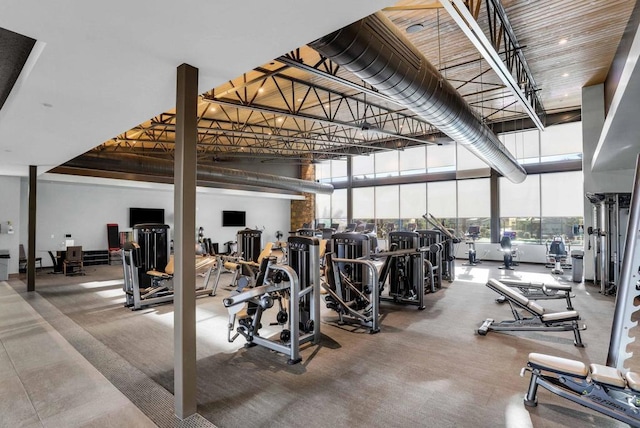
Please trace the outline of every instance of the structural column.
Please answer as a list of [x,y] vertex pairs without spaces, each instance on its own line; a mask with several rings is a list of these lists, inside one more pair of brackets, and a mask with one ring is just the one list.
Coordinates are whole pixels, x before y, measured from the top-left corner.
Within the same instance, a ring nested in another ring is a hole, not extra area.
[[[312,222],[315,218],[315,194],[305,192],[303,195],[305,199],[303,200],[291,200],[291,230],[296,230],[303,227],[303,223]],[[300,168],[300,179],[304,180],[313,181],[315,180],[315,165],[310,162],[304,162]]]
[[497,171],[491,169],[490,182],[490,216],[491,238],[491,243],[500,243],[500,217],[499,202],[500,198],[499,187],[499,177]]
[[35,291],[35,264],[36,242],[36,218],[37,176],[37,166],[30,164],[29,169],[28,209],[28,240],[27,263],[27,291],[30,292]]
[[174,378],[175,413],[179,419],[184,419],[196,413],[197,409],[196,394],[196,334],[195,311],[195,245],[196,185],[197,163],[196,153],[197,143],[197,99],[198,69],[183,63],[177,70],[176,122],[174,184],[174,213],[175,217],[174,246],[174,257],[175,269],[173,281],[174,287]]

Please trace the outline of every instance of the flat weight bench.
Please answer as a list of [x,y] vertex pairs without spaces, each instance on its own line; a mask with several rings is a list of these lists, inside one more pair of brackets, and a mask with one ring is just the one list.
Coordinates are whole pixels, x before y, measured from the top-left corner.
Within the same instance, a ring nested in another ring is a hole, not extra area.
[[[503,279],[500,282],[519,291],[523,295],[531,300],[565,299],[567,304],[567,310],[573,310],[571,298],[576,296],[572,294],[572,286],[567,284],[549,284],[516,280]],[[506,302],[506,298],[502,296],[495,300],[499,303],[503,303]]]
[[584,362],[537,353],[530,353],[528,357],[528,364],[521,371],[521,377],[527,371],[531,372],[531,377],[527,393],[524,400],[526,406],[534,408],[537,404],[537,389],[539,385],[557,395],[621,421],[636,427],[640,426],[640,374],[633,372],[628,372],[624,375],[615,368],[597,364],[591,364],[587,367]]
[[[485,335],[490,331],[574,331],[574,345],[580,347],[584,346],[581,339],[580,330],[585,330],[587,326],[577,324],[580,319],[578,312],[574,310],[555,312],[548,312],[541,306],[520,293],[511,287],[509,287],[497,280],[492,278],[485,285],[504,297],[510,306],[514,319],[502,321],[497,323],[492,319],[486,319],[477,331],[479,335]],[[532,316],[528,317],[522,316],[519,310],[527,312]]]

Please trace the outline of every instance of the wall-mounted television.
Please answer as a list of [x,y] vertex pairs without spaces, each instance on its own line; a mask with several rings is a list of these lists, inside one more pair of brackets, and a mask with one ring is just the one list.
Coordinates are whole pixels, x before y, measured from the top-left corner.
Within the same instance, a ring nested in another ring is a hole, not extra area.
[[223,227],[227,226],[240,227],[246,226],[246,211],[222,211],[222,225]]
[[137,224],[164,224],[165,220],[165,216],[164,209],[156,208],[137,208],[131,207],[129,210],[129,226],[132,227]]

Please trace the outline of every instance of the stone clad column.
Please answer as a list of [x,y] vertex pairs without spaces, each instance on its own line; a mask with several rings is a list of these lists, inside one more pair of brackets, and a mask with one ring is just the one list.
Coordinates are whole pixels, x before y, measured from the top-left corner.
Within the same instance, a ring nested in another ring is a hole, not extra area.
[[[302,227],[304,223],[311,223],[312,225],[315,218],[315,194],[311,193],[303,193],[305,200],[292,200],[291,205],[290,216],[291,230],[296,230]],[[315,165],[309,161],[300,166],[300,179],[311,181],[315,181]]]

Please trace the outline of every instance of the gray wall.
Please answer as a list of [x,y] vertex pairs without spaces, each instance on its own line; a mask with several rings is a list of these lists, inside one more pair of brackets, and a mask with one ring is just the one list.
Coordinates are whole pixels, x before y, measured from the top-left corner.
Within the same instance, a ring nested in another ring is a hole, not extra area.
[[[13,273],[18,272],[18,264],[20,237],[21,219],[21,179],[17,177],[0,176],[0,249],[6,249],[10,250],[9,273]],[[14,230],[13,234],[7,234],[7,222],[11,222]]]
[[[38,179],[37,218],[37,256],[42,257],[44,267],[52,264],[47,252],[64,249],[65,234],[70,234],[76,245],[82,245],[84,250],[107,250],[107,223],[118,223],[120,231],[132,230],[129,226],[129,207],[165,208],[165,222],[173,229],[174,222],[172,186],[143,183],[75,177],[71,179],[82,182],[53,181],[58,177],[46,174]],[[219,243],[221,251],[223,242],[236,239],[237,227],[222,227],[222,210],[247,211],[247,227],[263,229],[263,242],[276,241],[275,234],[280,229],[286,238],[290,225],[290,199],[277,195],[214,189],[200,189],[197,194],[197,212],[196,225],[204,228],[204,235]],[[5,200],[15,200],[12,204],[2,204],[0,211],[0,221],[10,217],[27,219],[26,209],[19,216],[19,207],[24,205],[28,195],[24,186],[21,193],[20,178],[9,179],[0,177],[1,180],[7,180],[7,186],[0,180],[0,196]],[[11,245],[16,255],[19,242],[26,242],[26,219],[6,244],[7,236],[0,236],[0,249]],[[10,274],[18,271],[17,260],[10,270]],[[11,212],[6,209],[11,206],[16,208]]]

